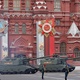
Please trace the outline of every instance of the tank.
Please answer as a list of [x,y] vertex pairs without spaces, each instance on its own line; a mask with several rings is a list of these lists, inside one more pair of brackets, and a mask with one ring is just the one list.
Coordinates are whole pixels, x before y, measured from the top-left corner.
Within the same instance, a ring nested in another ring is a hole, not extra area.
[[45,72],[64,72],[65,70],[65,66],[68,65],[69,71],[70,72],[72,72],[75,68],[76,67],[67,63],[67,58],[61,58],[60,56],[56,55],[55,55],[51,58],[52,57],[48,57],[40,61],[39,69],[41,72],[42,66],[43,64],[45,68]]
[[20,55],[15,55],[14,58],[8,57],[4,58],[1,62],[0,60],[0,73],[3,74],[28,74],[32,73],[33,74],[37,72],[39,70],[37,68],[29,64],[29,60],[27,59],[25,55],[19,54]]

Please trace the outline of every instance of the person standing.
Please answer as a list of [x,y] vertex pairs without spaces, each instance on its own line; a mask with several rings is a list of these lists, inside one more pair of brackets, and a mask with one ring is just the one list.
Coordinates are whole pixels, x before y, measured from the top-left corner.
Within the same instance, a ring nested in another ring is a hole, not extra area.
[[42,69],[42,79],[44,79],[44,74],[45,66],[43,64]]
[[67,64],[65,67],[65,80],[67,80],[67,77],[69,73],[69,69]]

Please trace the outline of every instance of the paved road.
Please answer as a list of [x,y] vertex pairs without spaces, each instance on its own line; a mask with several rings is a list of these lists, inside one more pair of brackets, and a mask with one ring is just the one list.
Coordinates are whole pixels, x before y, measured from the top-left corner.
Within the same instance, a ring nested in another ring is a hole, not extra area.
[[[41,78],[41,74],[42,73],[38,72],[35,74],[18,74],[4,75],[0,75],[0,80],[42,80]],[[60,73],[56,72],[57,73],[45,73],[44,77],[45,79],[44,80],[64,80],[64,73]],[[75,70],[77,71],[74,71],[70,73],[69,72],[68,79],[69,80],[80,80],[80,71],[79,70]]]

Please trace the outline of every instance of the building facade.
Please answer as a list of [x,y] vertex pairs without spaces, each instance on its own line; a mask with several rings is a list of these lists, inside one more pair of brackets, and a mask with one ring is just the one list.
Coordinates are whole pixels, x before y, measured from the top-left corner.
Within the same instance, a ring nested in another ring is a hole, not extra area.
[[[0,0],[0,19],[3,19],[8,21],[8,49],[9,55],[13,54],[17,54],[22,53],[27,55],[25,56],[32,57],[36,57],[37,51],[36,53],[37,45],[36,47],[37,43],[36,26],[36,22],[41,20],[45,20],[49,18],[53,18],[54,15],[55,19],[55,31],[56,31],[54,35],[55,39],[55,53],[60,54],[68,54],[68,56],[72,57],[75,53],[75,56],[80,56],[80,0]],[[44,43],[44,55],[49,55],[49,51],[48,46],[49,41],[45,36]]]

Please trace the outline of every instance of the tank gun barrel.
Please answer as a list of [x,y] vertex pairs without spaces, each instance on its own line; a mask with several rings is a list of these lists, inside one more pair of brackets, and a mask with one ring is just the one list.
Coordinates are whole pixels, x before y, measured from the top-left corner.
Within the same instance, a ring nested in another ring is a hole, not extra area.
[[28,60],[35,60],[40,59],[49,58],[47,57],[44,56],[44,57],[32,58],[28,58]]
[[61,56],[56,54],[51,56],[37,57],[29,58],[27,59],[29,60],[33,60],[42,59],[51,58],[55,58],[53,57],[58,58],[62,58],[66,60],[67,60],[68,57],[66,56]]

